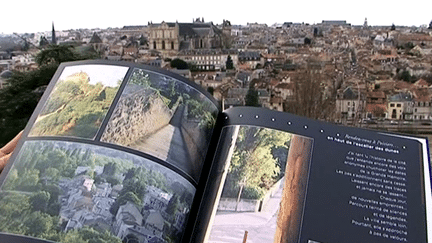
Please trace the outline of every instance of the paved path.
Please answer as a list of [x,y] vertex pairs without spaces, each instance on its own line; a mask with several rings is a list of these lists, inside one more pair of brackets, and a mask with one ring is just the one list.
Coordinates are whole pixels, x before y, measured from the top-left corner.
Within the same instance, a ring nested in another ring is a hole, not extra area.
[[261,243],[273,242],[275,231],[276,233],[276,223],[282,192],[282,187],[285,183],[280,183],[282,185],[273,197],[269,199],[268,203],[263,208],[262,212],[252,213],[219,212],[216,214],[209,240],[209,243],[220,243],[224,242],[229,243],[239,243],[243,242],[244,232],[248,231],[247,243]]
[[197,173],[191,163],[190,155],[188,154],[185,142],[181,133],[180,127],[182,119],[181,118],[181,114],[184,110],[184,108],[179,107],[175,113],[170,123],[160,129],[155,133],[148,137],[141,139],[131,146],[135,149],[139,150],[152,155],[160,159],[168,162],[174,165],[193,177],[193,178],[197,180]]

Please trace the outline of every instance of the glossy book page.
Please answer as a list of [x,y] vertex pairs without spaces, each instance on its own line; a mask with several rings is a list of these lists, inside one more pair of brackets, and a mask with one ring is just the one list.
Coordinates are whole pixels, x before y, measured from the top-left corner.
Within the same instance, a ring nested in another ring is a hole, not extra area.
[[119,242],[180,242],[186,225],[219,110],[215,100],[194,84],[182,77],[151,67],[126,63],[99,61],[86,61],[62,64],[53,78],[29,123],[7,167],[1,175],[0,200],[0,242],[85,242],[90,241]]
[[337,126],[284,113],[261,109],[244,107],[225,110],[224,126],[210,176],[213,182],[207,186],[194,235],[196,241],[213,242],[289,242],[316,243],[339,242],[432,242],[430,230],[431,206],[430,166],[426,139],[408,136],[361,129]]

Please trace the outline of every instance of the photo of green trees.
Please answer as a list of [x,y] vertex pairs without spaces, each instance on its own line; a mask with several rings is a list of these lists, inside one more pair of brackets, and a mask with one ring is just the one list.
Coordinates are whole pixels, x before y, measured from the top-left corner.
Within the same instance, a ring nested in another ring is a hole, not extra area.
[[240,193],[240,198],[249,199],[261,199],[270,188],[279,180],[284,176],[289,146],[292,135],[289,133],[271,129],[248,126],[241,126],[238,135],[234,152],[226,179],[222,197],[226,197],[237,198]]
[[215,123],[218,110],[215,104],[203,94],[196,89],[186,83],[166,75],[141,69],[135,69],[127,84],[102,136],[101,141],[129,147],[147,153],[172,164],[190,175],[194,180],[198,181]]
[[[227,164],[227,172],[220,178],[224,181],[222,191],[217,203],[217,208],[209,234],[209,242],[241,242],[246,236],[248,241],[259,242],[284,242],[289,237],[294,238],[298,235],[306,192],[313,139],[282,131],[267,128],[252,126],[232,126],[224,129],[225,133],[236,143],[230,144],[224,144],[219,150]],[[298,242],[298,240],[292,240],[288,242]]]
[[104,65],[80,65],[76,66],[69,66],[64,69],[47,101],[41,111],[30,133],[30,136],[68,136],[86,138],[93,138],[99,129],[102,122],[107,112],[128,69],[127,67]]
[[180,242],[195,192],[195,188],[186,180],[174,172],[150,160],[120,151],[93,145],[68,142],[45,140],[47,141],[29,141],[25,142],[0,190],[0,231],[60,242],[147,242],[152,239],[152,242]]

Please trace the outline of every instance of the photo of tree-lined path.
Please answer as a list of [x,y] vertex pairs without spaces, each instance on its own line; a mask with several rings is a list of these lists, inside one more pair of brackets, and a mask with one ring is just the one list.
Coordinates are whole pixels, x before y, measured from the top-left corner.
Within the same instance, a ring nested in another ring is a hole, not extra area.
[[149,160],[120,151],[97,146],[70,142],[52,141],[26,141],[0,191],[0,231],[51,240],[58,242],[180,242],[181,237],[196,189],[186,180],[172,171]]
[[169,76],[140,69],[135,69],[112,115],[105,131],[102,136],[101,141],[129,147],[147,153],[172,164],[190,175],[194,180],[198,181],[199,177],[215,122],[217,114],[217,107],[205,96],[190,86]]
[[107,112],[128,69],[127,67],[103,65],[82,65],[80,66],[72,66],[66,67],[41,111],[30,133],[30,136],[69,136],[85,138],[93,138],[99,129],[102,122]]
[[[304,138],[285,132],[266,128],[247,126],[240,126],[237,133],[233,152],[231,157],[226,159],[230,164],[221,195],[209,238],[209,242],[242,242],[246,237],[248,242],[274,242],[275,236],[278,231],[278,225],[283,223],[285,219],[280,216],[281,204],[284,198],[292,198],[291,192],[295,190],[289,188],[294,174],[296,179],[299,175],[298,166],[294,165],[296,161],[308,168],[309,164],[306,159],[302,160],[290,159],[299,149],[299,140]],[[304,137],[307,144],[312,144],[312,140]],[[310,154],[310,146],[308,150],[304,154]],[[305,174],[301,174],[302,178],[307,178]],[[303,200],[299,197],[298,201]]]

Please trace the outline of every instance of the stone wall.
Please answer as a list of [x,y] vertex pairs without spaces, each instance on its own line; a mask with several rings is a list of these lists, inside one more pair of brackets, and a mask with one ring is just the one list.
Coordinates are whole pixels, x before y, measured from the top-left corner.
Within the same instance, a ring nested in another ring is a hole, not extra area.
[[[237,208],[237,212],[258,212],[260,205],[260,200],[245,199],[241,199],[238,204]],[[235,198],[220,198],[220,200],[218,206],[218,211],[236,211],[237,199]]]
[[188,152],[192,161],[193,166],[198,167],[196,171],[200,172],[206,155],[207,147],[204,147],[207,143],[205,135],[203,131],[199,127],[199,121],[188,120],[185,118],[182,123],[181,130]]
[[[257,212],[261,211],[264,206],[268,201],[268,200],[276,194],[278,190],[282,185],[284,180],[284,178],[282,178],[272,186],[261,200],[241,199],[237,208],[238,213],[239,212]],[[225,211],[235,211],[237,198],[221,198],[218,206],[218,210]]]
[[121,97],[102,137],[102,141],[111,143],[120,144],[124,146],[129,146],[141,138],[152,134],[168,124],[173,114],[172,110],[167,107],[160,96],[154,90],[148,89],[140,89]]

